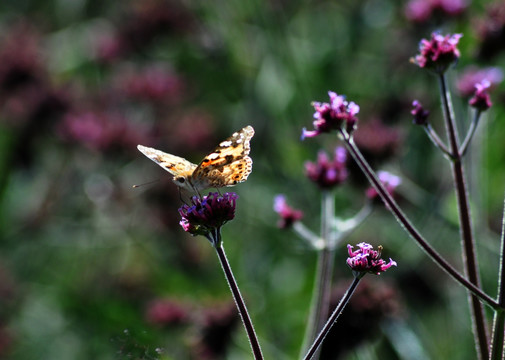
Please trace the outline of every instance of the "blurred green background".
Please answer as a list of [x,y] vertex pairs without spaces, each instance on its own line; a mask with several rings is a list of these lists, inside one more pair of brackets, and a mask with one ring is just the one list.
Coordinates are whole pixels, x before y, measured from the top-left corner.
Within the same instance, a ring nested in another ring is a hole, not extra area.
[[[290,230],[280,230],[272,207],[274,195],[284,193],[293,207],[304,209],[304,223],[317,233],[319,226],[320,191],[304,176],[304,161],[314,161],[320,148],[331,153],[339,140],[331,135],[300,141],[301,127],[312,128],[312,101],[326,101],[330,89],[361,105],[356,141],[375,168],[389,170],[404,179],[398,191],[398,201],[429,241],[456,266],[461,269],[457,216],[448,163],[428,141],[422,129],[411,125],[410,104],[416,98],[430,109],[433,126],[443,132],[436,78],[408,62],[422,40],[435,30],[464,33],[460,43],[461,59],[449,76],[453,87],[469,65],[504,67],[505,8],[502,2],[426,1],[428,16],[419,10],[420,1],[308,1],[266,0],[190,1],[2,0],[0,7],[0,357],[11,359],[251,359],[247,341],[214,251],[204,238],[187,236],[178,224],[179,194],[169,175],[136,150],[139,143],[199,162],[218,142],[250,123],[256,130],[251,153],[255,166],[247,182],[232,189],[239,194],[236,219],[224,227],[224,246],[252,316],[266,359],[292,359],[298,357],[310,304],[317,255]],[[384,246],[384,256],[394,258],[399,266],[379,277],[369,276],[324,348],[323,359],[475,359],[466,293],[435,266],[400,228],[389,213],[380,207],[338,247],[335,271],[335,303],[353,277],[345,264],[347,245],[364,241]],[[495,295],[505,172],[504,86],[499,84],[491,95],[495,106],[486,113],[467,157],[467,173],[484,289]],[[337,216],[351,217],[364,205],[366,181],[349,159],[350,181],[335,190]],[[470,117],[465,98],[453,93],[461,135],[468,126]],[[131,185],[153,182],[137,189]]]

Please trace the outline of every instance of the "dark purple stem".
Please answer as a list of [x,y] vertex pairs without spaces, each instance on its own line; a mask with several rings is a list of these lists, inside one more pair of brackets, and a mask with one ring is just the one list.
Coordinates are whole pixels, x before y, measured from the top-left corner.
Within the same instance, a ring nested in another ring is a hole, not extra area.
[[[451,162],[456,193],[458,204],[461,235],[463,251],[463,262],[465,266],[465,271],[471,283],[480,288],[480,279],[475,249],[475,244],[473,235],[470,210],[462,160],[459,150],[458,137],[451,105],[450,94],[447,88],[444,73],[438,76],[444,116],[449,142],[449,146],[453,157]],[[470,299],[474,332],[477,349],[478,354],[482,360],[489,358],[487,329],[484,314],[483,305],[474,294],[470,294]]]
[[234,277],[220,240],[217,244],[214,248],[215,248],[226,278],[233,295],[237,307],[248,337],[252,350],[255,359],[263,359],[263,357],[259,343],[251,319],[247,310],[246,306]]
[[347,304],[358,285],[361,279],[364,275],[364,273],[354,277],[354,279],[352,283],[342,299],[324,326],[312,345],[303,360],[308,360],[312,359],[315,354],[332,327]]
[[389,193],[385,188],[361,153],[350,135],[342,129],[340,134],[345,142],[346,148],[364,173],[381,198],[405,230],[427,254],[430,258],[459,283],[466,287],[470,291],[491,307],[495,309],[501,308],[497,302],[484,292],[480,288],[473,284],[463,276],[436,251],[423,237],[406,216]]

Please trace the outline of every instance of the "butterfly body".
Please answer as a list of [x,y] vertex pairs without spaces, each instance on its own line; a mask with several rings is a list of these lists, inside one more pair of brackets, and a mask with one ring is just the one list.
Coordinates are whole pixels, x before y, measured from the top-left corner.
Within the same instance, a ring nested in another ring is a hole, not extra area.
[[251,126],[247,126],[232,135],[221,143],[197,165],[192,163],[185,159],[174,155],[168,154],[156,149],[138,145],[138,149],[146,156],[173,175],[173,182],[184,190],[199,192],[208,188],[216,188],[235,185],[246,180],[252,169],[252,160],[248,155],[250,151],[250,141],[254,134],[254,130]]

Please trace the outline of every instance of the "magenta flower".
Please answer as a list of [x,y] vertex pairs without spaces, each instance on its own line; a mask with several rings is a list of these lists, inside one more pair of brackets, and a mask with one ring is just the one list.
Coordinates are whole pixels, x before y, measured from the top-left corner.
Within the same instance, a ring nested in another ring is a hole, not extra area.
[[193,196],[191,200],[191,205],[186,204],[179,208],[179,212],[182,217],[180,224],[185,231],[193,235],[205,235],[215,246],[219,240],[216,235],[224,224],[234,218],[235,214],[236,201],[239,196],[235,193],[225,193],[221,196],[217,191],[201,198],[197,196]]
[[489,90],[491,84],[488,80],[484,80],[480,83],[475,84],[475,92],[473,97],[469,101],[469,105],[481,111],[484,111],[490,108],[492,104],[488,90]]
[[459,40],[463,35],[461,34],[456,34],[443,36],[437,33],[432,33],[431,40],[422,39],[419,46],[420,54],[415,57],[414,61],[419,67],[431,69],[440,74],[446,71],[449,66],[457,61],[460,55],[460,53],[457,47]]
[[429,111],[424,109],[422,105],[418,100],[414,100],[412,104],[413,108],[414,107],[411,111],[412,116],[413,114],[414,120],[413,118],[413,123],[417,125],[426,125],[429,124],[427,120],[429,115]]
[[[379,171],[377,175],[378,175],[379,179],[386,189],[389,194],[393,195],[396,188],[401,182],[401,178],[390,173],[386,171]],[[371,200],[375,200],[378,199],[378,194],[374,187],[369,187],[366,191],[366,197]]]
[[504,76],[503,72],[500,68],[496,67],[490,67],[479,69],[474,66],[470,66],[465,69],[463,73],[459,78],[456,84],[456,87],[460,95],[464,97],[469,97],[475,94],[475,85],[485,80],[489,81],[490,85],[490,89],[492,89],[502,81]]
[[346,180],[348,175],[348,171],[346,167],[346,160],[347,156],[344,147],[337,147],[335,150],[335,156],[332,162],[324,151],[319,151],[316,163],[308,162],[305,163],[305,168],[307,177],[323,189],[328,189],[340,184]]
[[288,228],[292,226],[296,222],[303,218],[303,212],[292,208],[288,205],[286,199],[284,195],[277,195],[274,199],[274,211],[280,215],[280,219],[278,223],[278,227],[282,229]]
[[397,266],[397,263],[390,258],[388,263],[381,258],[382,246],[378,246],[378,250],[373,250],[372,245],[364,242],[357,244],[358,249],[356,251],[352,251],[353,246],[347,244],[348,252],[350,257],[346,261],[348,266],[352,269],[356,276],[359,274],[363,275],[367,273],[378,275],[393,266]]
[[410,0],[405,7],[405,14],[408,19],[414,22],[423,23],[433,18],[434,13],[439,13],[446,16],[456,16],[462,13],[467,8],[467,2],[464,0]]
[[189,309],[182,303],[176,300],[168,299],[157,299],[148,304],[145,315],[146,319],[149,323],[162,326],[175,325],[183,323],[188,320],[189,316]]
[[359,111],[359,106],[352,102],[346,101],[344,96],[340,96],[330,90],[328,93],[330,99],[329,103],[312,102],[312,104],[316,111],[313,116],[316,120],[313,122],[314,130],[308,131],[304,128],[302,132],[302,141],[307,137],[314,137],[322,133],[327,133],[333,130],[338,130],[344,127],[350,133],[355,129],[358,119],[356,116]]

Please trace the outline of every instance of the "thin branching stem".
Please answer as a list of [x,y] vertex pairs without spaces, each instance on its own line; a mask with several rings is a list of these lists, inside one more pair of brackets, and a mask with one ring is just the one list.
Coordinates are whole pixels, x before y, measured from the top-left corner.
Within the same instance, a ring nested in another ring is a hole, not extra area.
[[[449,91],[447,87],[445,75],[440,73],[438,77],[443,111],[449,144],[450,150],[453,156],[452,162],[451,162],[459,213],[460,229],[463,251],[463,261],[466,274],[471,283],[480,288],[480,278],[476,254],[467,189],[461,155],[459,151],[458,136],[452,104]],[[477,353],[482,360],[489,358],[487,329],[484,313],[483,305],[474,294],[470,294],[470,300],[472,317]]]
[[471,123],[470,128],[469,128],[466,136],[460,148],[459,152],[462,158],[465,155],[469,147],[469,145],[474,135],[477,128],[477,126],[482,114],[482,111],[476,109],[474,113],[473,121]]
[[232,293],[241,318],[247,334],[255,360],[263,359],[263,357],[258,339],[255,332],[252,321],[247,310],[246,306],[239,289],[226,256],[223,248],[222,243],[219,239],[214,247],[216,251],[229,286]]
[[450,158],[452,158],[453,154],[451,153],[447,147],[440,138],[436,132],[430,124],[428,124],[423,127],[425,131],[429,138],[435,146],[441,150],[444,154]]
[[[321,205],[321,238],[324,242],[324,247],[318,251],[318,258],[315,281],[314,293],[312,303],[312,307],[309,320],[309,325],[306,332],[302,351],[305,352],[308,346],[314,339],[327,320],[328,316],[331,291],[332,276],[334,264],[334,247],[330,245],[330,238],[335,217],[334,198],[330,191],[323,191]],[[318,353],[314,355],[314,359],[318,359]]]
[[364,273],[355,277],[349,288],[340,302],[322,329],[312,345],[303,360],[308,360],[312,359],[318,350],[323,341],[338,318],[349,301],[364,274]]
[[342,129],[340,134],[344,140],[347,149],[357,163],[379,195],[384,202],[404,229],[426,253],[430,258],[452,277],[488,305],[495,309],[500,308],[500,305],[492,298],[475,285],[468,280],[461,274],[449,263],[428,243],[411,222],[399,207],[393,198],[385,188],[359,150],[351,136]]
[[[491,350],[492,351],[490,359],[493,360],[500,360],[503,358],[504,348],[504,339],[505,317],[505,311],[495,311],[493,323],[493,330]],[[502,220],[501,240],[500,259],[498,285],[498,295],[497,299],[499,304],[503,307],[505,302],[505,231],[505,203]]]

